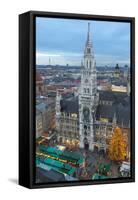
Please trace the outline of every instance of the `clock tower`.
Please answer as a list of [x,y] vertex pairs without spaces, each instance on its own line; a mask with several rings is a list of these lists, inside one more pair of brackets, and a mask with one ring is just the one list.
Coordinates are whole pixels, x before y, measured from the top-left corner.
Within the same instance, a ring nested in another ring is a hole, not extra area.
[[96,106],[97,106],[99,98],[97,91],[97,86],[96,67],[96,63],[94,58],[93,45],[90,36],[90,23],[88,23],[88,30],[86,43],[84,52],[84,56],[82,64],[81,79],[81,84],[79,94],[79,118],[80,142],[80,148],[83,148],[93,150],[94,146],[94,123]]

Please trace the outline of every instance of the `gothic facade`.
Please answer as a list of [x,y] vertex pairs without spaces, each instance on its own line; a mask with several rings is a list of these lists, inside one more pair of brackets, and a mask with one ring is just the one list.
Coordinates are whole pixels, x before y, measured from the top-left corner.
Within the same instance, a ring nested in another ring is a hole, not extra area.
[[88,30],[86,43],[84,51],[84,55],[82,64],[81,77],[81,83],[78,95],[74,94],[67,95],[62,95],[57,91],[56,104],[56,127],[58,135],[58,141],[63,144],[75,146],[82,148],[93,150],[95,148],[106,151],[109,141],[113,133],[114,127],[118,126],[121,127],[126,137],[126,141],[129,136],[130,126],[129,128],[130,120],[129,116],[130,110],[129,105],[130,101],[130,97],[127,93],[123,93],[107,91],[97,91],[97,85],[96,64],[94,56],[93,45],[90,35],[90,24],[88,24]]
[[92,150],[93,150],[94,134],[94,119],[96,108],[96,107],[98,104],[97,82],[96,75],[96,63],[94,58],[94,54],[92,44],[92,42],[90,38],[90,24],[88,24],[88,30],[87,39],[84,52],[84,56],[81,76],[81,85],[79,95],[79,111],[80,137],[80,147],[83,148],[89,148]]

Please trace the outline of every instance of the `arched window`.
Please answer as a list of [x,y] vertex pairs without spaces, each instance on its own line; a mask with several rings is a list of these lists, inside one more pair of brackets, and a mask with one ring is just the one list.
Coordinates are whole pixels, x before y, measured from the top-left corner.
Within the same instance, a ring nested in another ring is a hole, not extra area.
[[89,63],[90,69],[91,67],[91,59]]
[[87,129],[87,127],[88,126],[84,125],[84,129]]
[[89,48],[87,48],[87,53],[90,54],[91,53],[91,49]]
[[88,59],[87,61],[87,69],[88,67]]

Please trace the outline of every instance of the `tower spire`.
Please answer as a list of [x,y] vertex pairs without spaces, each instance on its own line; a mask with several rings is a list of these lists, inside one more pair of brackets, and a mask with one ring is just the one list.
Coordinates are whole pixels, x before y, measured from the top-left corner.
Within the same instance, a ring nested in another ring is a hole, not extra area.
[[91,38],[90,35],[91,35],[90,32],[90,21],[88,24],[88,29],[86,42],[84,54],[86,55],[84,56],[89,55],[94,57],[93,53],[92,44]]
[[87,39],[87,43],[90,42],[90,23],[88,23],[88,28]]
[[90,33],[90,23],[88,23],[88,30],[87,35],[86,46],[91,46]]
[[116,113],[115,111],[113,118],[113,123],[116,124],[117,118],[116,117]]
[[96,110],[97,104],[98,106],[98,101],[99,97],[97,91],[97,86],[96,69],[94,55],[92,47],[90,27],[90,23],[88,23],[88,29],[86,33],[86,41],[84,53],[83,64],[83,69],[80,71],[82,72],[81,77],[81,84],[79,92],[79,108],[80,106],[79,112],[80,132],[80,148],[90,148],[92,151],[94,147],[94,125],[95,117],[94,117]]

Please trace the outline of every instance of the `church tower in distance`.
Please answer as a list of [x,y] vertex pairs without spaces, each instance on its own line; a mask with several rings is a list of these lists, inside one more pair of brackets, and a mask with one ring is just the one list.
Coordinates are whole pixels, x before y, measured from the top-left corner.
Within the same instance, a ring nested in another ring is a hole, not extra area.
[[86,43],[84,53],[84,57],[82,65],[81,79],[81,83],[79,95],[79,121],[80,141],[80,148],[83,148],[93,150],[94,146],[94,127],[95,111],[98,103],[99,97],[97,91],[97,82],[96,67],[96,63],[94,58],[93,45],[90,36],[90,23],[88,23],[88,30]]

